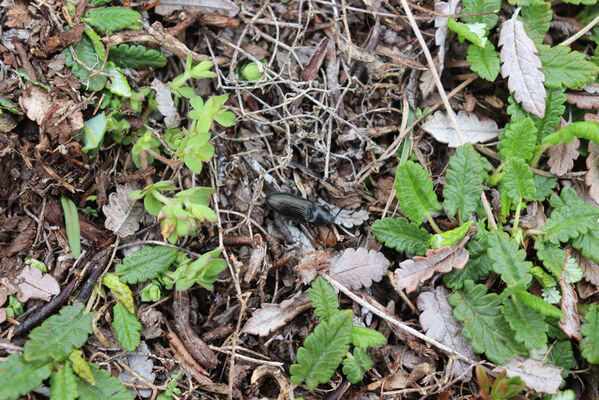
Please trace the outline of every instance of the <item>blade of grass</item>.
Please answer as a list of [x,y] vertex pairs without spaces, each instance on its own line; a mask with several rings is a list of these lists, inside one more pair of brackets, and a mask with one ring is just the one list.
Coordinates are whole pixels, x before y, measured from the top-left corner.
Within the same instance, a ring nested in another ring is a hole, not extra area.
[[76,207],[73,201],[65,197],[61,197],[61,202],[65,218],[65,224],[68,241],[73,255],[75,259],[79,258],[81,251],[81,244],[80,229],[79,218]]

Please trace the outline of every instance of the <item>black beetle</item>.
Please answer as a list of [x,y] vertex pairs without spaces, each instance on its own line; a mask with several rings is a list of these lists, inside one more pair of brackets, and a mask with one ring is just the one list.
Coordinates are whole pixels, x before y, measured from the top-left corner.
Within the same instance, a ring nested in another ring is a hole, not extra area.
[[335,218],[327,209],[313,202],[288,193],[276,192],[267,195],[265,199],[268,206],[276,212],[291,218],[297,219],[302,222],[308,222],[317,225],[328,225],[334,222]]

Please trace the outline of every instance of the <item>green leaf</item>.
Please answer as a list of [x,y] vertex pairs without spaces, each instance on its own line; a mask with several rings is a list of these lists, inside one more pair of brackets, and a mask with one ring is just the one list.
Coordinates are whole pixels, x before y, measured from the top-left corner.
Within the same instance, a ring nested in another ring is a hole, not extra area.
[[86,121],[84,125],[82,139],[84,146],[81,151],[86,152],[98,148],[102,142],[106,131],[107,125],[107,121],[105,116],[103,112]]
[[574,136],[593,141],[599,145],[599,123],[595,121],[580,121],[569,125],[545,137],[542,143],[550,143],[554,145],[558,145],[564,143],[573,141]]
[[122,282],[118,276],[113,273],[106,273],[102,279],[102,283],[110,289],[113,294],[119,301],[122,304],[132,313],[135,313],[135,307],[132,292],[128,285]]
[[319,383],[327,383],[333,375],[336,369],[349,349],[353,316],[351,310],[343,310],[336,314],[328,321],[324,321],[319,323],[311,334],[305,339],[304,346],[299,348],[297,354],[297,363],[290,366],[291,380],[294,384],[298,385],[304,381],[309,390],[313,390],[317,387]]
[[50,393],[50,400],[73,400],[79,397],[77,389],[77,379],[69,363],[67,362],[59,367],[51,376]]
[[86,16],[83,20],[100,32],[104,34],[107,30],[113,32],[127,27],[135,23],[140,20],[141,14],[138,12],[129,8],[123,7],[107,7],[109,8],[97,9],[92,9],[87,12]]
[[597,0],[564,0],[564,3],[566,4],[581,5],[579,4],[588,5],[593,5],[597,3]]
[[548,31],[550,27],[550,23],[553,17],[553,13],[550,3],[538,0],[533,2],[530,6],[523,7],[521,13],[522,17],[525,21],[525,28],[530,38],[536,43],[542,44],[544,41],[545,35]]
[[595,263],[599,263],[599,226],[595,225],[595,226],[585,233],[580,235],[572,241],[572,246],[576,249],[580,251],[585,258],[592,259]]
[[456,290],[463,288],[463,282],[470,280],[474,282],[489,275],[492,269],[491,266],[491,262],[487,254],[488,242],[486,236],[479,235],[481,231],[480,228],[477,233],[477,240],[473,240],[469,241],[467,247],[469,255],[469,259],[466,265],[463,269],[459,270],[454,269],[443,276],[443,280],[451,289]]
[[519,301],[533,310],[547,317],[560,318],[564,318],[566,315],[559,309],[540,298],[531,294],[524,290],[517,290],[519,291],[514,291],[514,295]]
[[560,124],[560,116],[562,116],[565,110],[565,105],[566,99],[565,88],[561,88],[559,89],[546,89],[547,95],[545,102],[545,114],[544,118],[540,118],[524,111],[519,103],[517,103],[511,94],[508,99],[509,105],[507,109],[508,114],[512,116],[511,121],[513,122],[527,117],[533,120],[537,129],[538,142],[540,143],[545,137],[554,132],[555,128]]
[[119,96],[127,98],[131,98],[132,91],[125,77],[118,67],[112,62],[108,62],[104,68],[104,72],[108,74],[111,82],[109,88],[110,92]]
[[30,363],[26,363],[22,355],[12,354],[6,358],[6,361],[0,363],[0,399],[11,399],[15,400],[24,395],[41,386],[42,382],[49,377],[52,371],[52,364],[48,363],[43,365],[38,365]]
[[196,283],[208,290],[212,290],[214,282],[218,276],[227,266],[227,264],[225,260],[217,258],[223,250],[221,247],[204,254],[191,264],[181,266],[175,271],[176,281],[176,290],[186,290]]
[[440,234],[436,234],[432,237],[430,242],[433,249],[439,248],[443,246],[450,246],[456,243],[462,239],[468,232],[470,228],[474,223],[472,220],[468,220],[468,221],[451,230],[443,232]]
[[465,327],[462,332],[467,339],[473,339],[472,348],[475,353],[485,353],[489,360],[497,364],[502,364],[508,359],[525,351],[522,345],[516,342],[514,338],[515,334],[509,326],[500,309],[500,299],[498,295],[493,293],[488,293],[485,285],[476,285],[468,279],[464,284],[463,290],[457,291],[448,298],[449,302],[454,308],[454,315],[457,320],[465,323]]
[[599,71],[599,67],[586,59],[585,55],[577,51],[571,51],[570,47],[562,46],[551,47],[547,45],[537,44],[538,56],[542,63],[542,70],[545,76],[545,86],[551,88],[558,88],[565,87],[571,89],[581,89],[585,87],[587,83],[594,81]]
[[547,358],[547,363],[555,365],[564,368],[564,370],[562,373],[562,377],[567,377],[570,371],[574,366],[575,360],[571,342],[568,340],[561,340],[555,342],[552,346]]
[[235,125],[236,119],[235,115],[231,112],[222,110],[215,114],[214,116],[214,120],[222,126],[227,127],[229,127]]
[[[462,14],[471,14],[486,13],[498,11],[501,9],[501,0],[464,0],[462,3]],[[499,19],[497,13],[483,15],[466,17],[462,18],[466,23],[483,23],[486,27],[486,31],[489,32],[495,27]]]
[[121,303],[117,303],[113,308],[113,321],[111,325],[116,334],[118,341],[125,350],[132,352],[139,346],[140,340],[140,333],[142,326],[135,315],[128,311]]
[[504,301],[504,305],[502,309],[503,314],[510,326],[515,332],[515,338],[518,342],[523,343],[528,350],[536,349],[540,349],[547,345],[547,337],[548,325],[545,321],[543,315],[528,307],[513,297],[506,297]]
[[101,38],[94,30],[87,26],[84,31],[84,32],[90,40],[94,48],[94,50],[98,56],[100,60],[104,60],[106,56],[106,49],[103,43]]
[[500,231],[494,231],[489,233],[488,241],[489,247],[487,251],[489,259],[491,260],[493,271],[501,275],[501,279],[511,288],[517,287],[524,288],[531,282],[532,276],[529,271],[533,264],[526,260],[526,255],[525,251],[520,249],[516,241],[509,237],[507,233]]
[[173,248],[165,246],[160,246],[154,247],[146,246],[123,259],[122,264],[117,265],[115,268],[116,275],[120,275],[120,281],[131,284],[145,282],[158,277],[161,272],[165,272],[173,262],[177,254],[177,250]]
[[148,212],[149,213],[154,216],[158,216],[159,215],[161,210],[162,210],[163,204],[151,194],[144,196],[144,206],[145,208]]
[[29,338],[24,347],[24,359],[28,362],[32,363],[36,362],[40,363],[50,361],[59,362],[65,360],[69,355],[73,349],[77,349],[87,342],[88,335],[92,333],[92,321],[94,313],[85,313],[83,303],[76,302],[72,305],[63,307],[58,314],[50,317],[40,326],[36,328],[30,333]]
[[153,49],[148,49],[141,45],[131,45],[123,43],[110,48],[109,57],[108,59],[113,62],[118,66],[124,68],[153,67],[151,68],[163,67],[166,65],[167,59],[161,54],[159,50]]
[[69,47],[65,48],[62,52],[65,56],[65,64],[70,68],[72,75],[81,80],[82,86],[90,91],[99,91],[104,88],[107,82],[107,77],[100,73],[96,74],[90,78],[90,76],[102,67],[103,60],[100,59],[90,39],[86,36],[82,36],[80,42],[71,46],[73,51],[79,61],[74,60]]
[[83,355],[83,351],[79,349],[73,350],[69,356],[69,361],[71,361],[73,370],[76,375],[85,381],[93,385],[96,383],[89,364],[85,359]]
[[65,227],[69,244],[72,254],[75,259],[79,258],[81,251],[81,241],[79,219],[76,207],[73,201],[65,197],[60,197],[65,219]]
[[532,200],[539,201],[543,201],[551,194],[557,183],[557,178],[549,177],[541,176],[543,175],[534,174],[534,178],[536,191],[533,196]]
[[476,23],[468,24],[457,22],[454,18],[449,18],[447,22],[448,22],[448,27],[451,31],[456,33],[461,44],[466,40],[479,47],[484,48],[488,41],[486,34],[485,25],[481,23]]
[[570,257],[566,262],[564,270],[564,278],[565,282],[569,284],[578,282],[582,279],[583,275],[583,271],[582,270],[574,258]]
[[553,195],[550,202],[554,209],[544,225],[543,230],[547,238],[551,243],[555,244],[577,238],[579,235],[587,233],[589,229],[595,229],[599,215],[599,208],[593,206],[580,199],[574,190],[570,188],[564,188],[559,196]]
[[80,395],[79,400],[133,400],[133,396],[131,394],[120,382],[116,377],[112,377],[107,371],[92,363],[90,366],[92,373],[96,382],[96,385],[91,385],[78,377],[78,391]]
[[183,160],[186,166],[193,172],[197,174],[201,172],[203,163],[210,159],[213,155],[215,150],[213,145],[208,142],[210,139],[210,134],[198,134],[193,137],[186,143],[183,153]]
[[516,201],[522,199],[531,200],[536,191],[536,189],[533,174],[528,165],[524,160],[518,157],[513,157],[507,160],[505,169],[504,170],[503,181],[505,185],[503,192],[507,193],[508,196]]
[[585,316],[585,323],[580,328],[580,332],[584,338],[580,343],[581,353],[584,358],[591,364],[599,364],[599,326],[598,305],[593,303],[589,309]]
[[378,331],[373,329],[368,328],[359,326],[352,326],[351,331],[351,342],[354,346],[362,348],[375,347],[383,344],[387,341],[384,335]]
[[509,159],[512,157],[518,157],[528,161],[532,158],[536,143],[537,143],[537,131],[533,121],[529,118],[525,118],[508,124],[505,129],[499,147],[499,154],[505,159]]
[[348,357],[343,360],[343,373],[347,376],[349,383],[355,384],[362,380],[364,373],[372,367],[373,363],[369,356],[366,354],[364,349],[359,347],[354,349],[353,355],[348,355]]
[[541,240],[536,240],[534,246],[537,251],[537,257],[543,262],[543,266],[554,276],[558,278],[562,276],[562,271],[566,257],[566,251],[561,248],[556,244],[552,244]]
[[487,41],[483,49],[479,46],[471,44],[468,48],[467,61],[471,63],[471,70],[477,73],[482,78],[491,82],[495,81],[500,71],[500,60],[499,55],[491,41]]
[[456,153],[449,159],[449,168],[446,174],[446,178],[447,182],[443,189],[443,196],[445,200],[443,206],[449,215],[454,216],[458,211],[461,220],[465,220],[469,219],[471,214],[475,211],[483,189],[482,183],[487,176],[487,172],[491,170],[491,166],[488,161],[478,154],[470,142],[456,148]]
[[429,241],[431,237],[430,233],[424,229],[402,217],[395,218],[387,217],[382,220],[378,220],[373,223],[372,228],[373,233],[378,241],[384,243],[387,247],[392,248],[400,252],[406,252],[418,255],[424,255],[429,247]]
[[433,184],[428,174],[422,166],[412,161],[407,161],[398,166],[395,178],[395,187],[397,191],[397,197],[403,212],[409,219],[419,224],[421,224],[429,212],[441,210],[441,205],[438,203],[436,195],[433,189]]
[[332,316],[339,312],[339,303],[334,288],[325,279],[318,275],[312,282],[309,294],[312,306],[314,309],[314,313],[320,321],[330,320]]

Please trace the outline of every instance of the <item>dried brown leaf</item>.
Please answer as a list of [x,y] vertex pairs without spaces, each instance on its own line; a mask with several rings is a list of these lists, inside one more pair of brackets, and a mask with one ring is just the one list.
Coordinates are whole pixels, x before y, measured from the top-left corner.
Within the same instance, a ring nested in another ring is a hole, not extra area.
[[[439,47],[438,59],[440,67],[438,73],[441,74],[443,69],[445,54],[445,46],[447,37],[449,32],[448,23],[448,17],[436,16],[434,18],[434,25],[436,29],[435,34],[435,45]],[[437,13],[448,15],[456,14],[457,5],[461,4],[459,0],[450,0],[446,2],[439,1],[434,4],[434,8]]]
[[450,246],[444,246],[437,249],[428,249],[425,256],[416,256],[412,259],[406,260],[400,263],[398,268],[395,271],[394,277],[397,289],[401,290],[405,289],[407,293],[415,291],[420,283],[429,279],[437,272],[447,273],[453,269],[463,269],[469,258],[468,251],[462,246],[456,249]]
[[6,26],[10,28],[27,28],[32,21],[32,17],[29,11],[27,2],[19,1],[10,1],[7,8],[6,13],[7,20],[6,21]]
[[550,172],[559,176],[563,175],[570,171],[574,167],[574,162],[579,156],[578,148],[580,145],[580,140],[575,136],[572,141],[552,146],[548,149],[548,154],[549,158],[548,163],[550,167]]
[[294,268],[296,274],[299,282],[307,285],[314,279],[319,271],[329,267],[330,256],[327,251],[321,250],[311,251],[306,254]]
[[[154,365],[152,358],[147,357],[150,351],[145,341],[141,341],[140,345],[135,352],[129,352],[127,355],[122,361],[126,364],[135,372],[136,376],[142,377],[146,381],[151,383],[155,382],[156,374],[152,372]],[[138,378],[134,377],[126,368],[119,373],[117,377],[119,381],[125,384],[133,384]],[[147,398],[152,395],[152,389],[131,388],[129,389],[135,396],[138,392],[140,397]]]
[[295,316],[311,307],[311,305],[308,293],[297,292],[293,297],[283,301],[279,304],[262,304],[261,308],[253,312],[252,316],[247,322],[242,332],[263,337],[280,328],[292,320]]
[[[499,129],[496,122],[487,118],[480,119],[474,114],[464,112],[460,111],[456,116],[458,124],[462,132],[462,136],[465,142],[469,142],[473,144],[484,142],[497,138],[499,133]],[[422,127],[425,131],[429,133],[438,141],[442,143],[447,143],[449,147],[455,148],[461,145],[456,132],[446,112],[440,111],[436,111],[433,115]]]
[[267,246],[260,234],[255,234],[253,238],[253,247],[252,252],[250,258],[248,269],[244,277],[244,282],[250,282],[255,276],[257,272],[262,266],[264,262],[264,258],[267,252]]
[[532,202],[527,205],[526,213],[521,219],[521,226],[526,229],[541,229],[545,224],[547,218],[545,214],[543,205],[539,202]]
[[342,255],[334,257],[331,261],[331,267],[329,274],[341,284],[352,289],[356,290],[362,287],[370,287],[373,281],[378,282],[383,278],[390,264],[383,254],[374,250],[369,250],[361,247],[357,249],[347,249]]
[[586,161],[586,165],[588,170],[585,176],[585,183],[589,188],[588,193],[591,198],[597,203],[599,203],[599,145],[598,145],[592,141],[589,141],[588,150],[589,154]]
[[562,382],[561,372],[564,369],[555,365],[545,364],[541,360],[529,359],[524,359],[519,356],[514,357],[514,358],[507,360],[503,366],[497,366],[492,372],[499,373],[505,371],[508,378],[515,377],[519,377],[525,383],[526,387],[539,393],[556,394]]
[[205,12],[220,14],[232,17],[239,13],[239,8],[232,0],[162,0],[155,6],[155,12],[160,15],[167,15],[176,10],[191,9],[199,10]]
[[595,93],[591,93],[584,91],[575,91],[567,93],[567,103],[575,105],[581,109],[599,109],[599,95]]
[[502,47],[500,53],[502,78],[508,78],[508,87],[510,91],[525,110],[540,118],[544,118],[546,91],[544,86],[545,76],[540,69],[542,65],[537,53],[536,45],[527,35],[523,23],[517,19],[517,12],[511,18],[503,23],[499,37],[498,45]]
[[173,101],[171,92],[170,87],[159,80],[160,79],[155,78],[151,84],[151,88],[155,90],[156,94],[156,101],[159,112],[165,117],[164,121],[167,126],[178,125],[179,121],[179,115]]
[[592,260],[582,256],[582,255],[579,251],[573,250],[572,254],[576,261],[583,271],[583,275],[584,279],[594,285],[599,286],[599,265]]
[[562,294],[561,309],[567,317],[559,319],[559,326],[561,329],[568,337],[577,339],[579,341],[583,340],[580,331],[580,321],[577,308],[578,299],[573,285],[566,283],[563,276],[559,280]]
[[[419,317],[419,321],[422,328],[427,336],[444,344],[471,359],[475,359],[476,357],[472,350],[471,344],[461,333],[463,326],[455,318],[453,314],[453,310],[447,299],[450,294],[449,290],[442,286],[438,286],[434,291],[425,292],[420,294],[417,301],[417,306],[421,313]],[[456,377],[462,375],[461,381],[468,382],[472,377],[471,369],[468,364],[461,360],[455,360],[450,371],[452,376]]]
[[142,216],[143,206],[135,200],[129,198],[129,194],[135,189],[128,184],[116,186],[116,191],[110,194],[108,198],[108,204],[103,206],[102,210],[106,217],[105,224],[106,228],[116,233],[119,237],[123,238],[136,233],[139,228],[139,222]]
[[3,323],[6,319],[6,308],[0,308],[0,323]]
[[60,288],[58,283],[54,277],[48,274],[43,274],[38,268],[27,266],[25,266],[17,276],[13,282],[17,288],[17,299],[21,302],[25,302],[30,298],[48,301],[60,292]]
[[301,74],[301,79],[304,81],[311,81],[317,74],[324,60],[329,40],[329,38],[325,36],[317,46],[304,69]]

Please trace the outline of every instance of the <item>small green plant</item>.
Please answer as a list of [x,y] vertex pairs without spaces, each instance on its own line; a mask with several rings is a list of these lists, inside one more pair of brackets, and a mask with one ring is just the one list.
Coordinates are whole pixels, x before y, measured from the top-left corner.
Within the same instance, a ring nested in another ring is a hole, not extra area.
[[50,317],[40,326],[31,331],[29,339],[25,344],[23,354],[11,354],[5,361],[0,363],[0,399],[17,399],[36,389],[49,378],[50,384],[50,398],[70,400],[77,399],[107,398],[121,400],[133,400],[132,395],[118,380],[96,364],[86,362],[80,349],[86,342],[92,331],[92,322],[94,313],[85,313],[83,304],[77,302],[72,305],[63,307],[58,314]]
[[505,370],[492,382],[492,385],[486,372],[482,366],[477,365],[475,370],[477,379],[479,386],[479,392],[478,394],[482,400],[499,400],[522,399],[526,399],[526,397],[518,394],[525,388],[524,382],[518,377],[507,378]]
[[[378,331],[363,327],[353,325],[353,314],[351,310],[340,310],[337,296],[333,287],[323,277],[317,277],[312,283],[310,291],[310,297],[314,311],[320,322],[304,341],[304,345],[297,351],[297,363],[290,366],[291,380],[294,384],[298,385],[305,381],[309,390],[313,390],[321,383],[328,383],[339,365],[343,363],[342,371],[351,383],[357,383],[362,379],[365,372],[372,367],[373,363],[364,350],[369,347],[374,347],[386,342],[386,338]],[[350,346],[354,346],[353,351],[350,353]]]
[[171,381],[168,383],[166,391],[158,395],[156,399],[159,400],[171,400],[175,398],[174,395],[178,395],[182,392],[178,389],[177,384],[178,386],[178,380],[180,379],[180,375],[171,375]]

